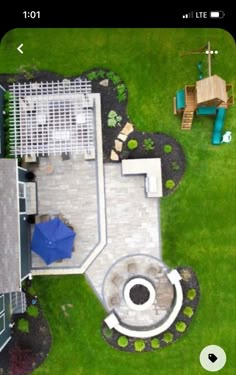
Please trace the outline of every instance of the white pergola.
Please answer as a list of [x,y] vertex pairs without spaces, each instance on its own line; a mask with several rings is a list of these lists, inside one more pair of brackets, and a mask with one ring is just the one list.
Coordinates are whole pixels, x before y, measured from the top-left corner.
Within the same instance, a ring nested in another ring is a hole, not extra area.
[[14,84],[10,86],[11,97],[10,100],[10,127],[11,131],[10,140],[11,152],[13,155],[28,156],[53,155],[65,153],[81,153],[86,152],[90,153],[94,148],[94,103],[91,94],[91,82],[86,80],[70,80],[66,79],[62,81],[33,83]]

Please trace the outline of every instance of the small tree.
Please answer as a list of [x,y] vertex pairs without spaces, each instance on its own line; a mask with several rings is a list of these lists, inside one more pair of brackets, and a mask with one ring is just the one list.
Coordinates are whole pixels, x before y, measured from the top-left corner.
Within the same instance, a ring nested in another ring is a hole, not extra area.
[[180,321],[176,323],[175,326],[176,330],[181,333],[183,333],[186,329],[187,326],[185,322],[181,321]]
[[129,150],[133,150],[137,148],[138,146],[138,141],[135,139],[131,139],[129,140],[127,145]]
[[156,349],[160,347],[160,343],[159,339],[155,338],[154,337],[151,341],[151,347],[154,349]]
[[135,350],[136,351],[140,352],[144,350],[145,346],[145,344],[144,340],[140,339],[137,339],[134,344]]
[[183,311],[184,315],[188,317],[189,318],[191,318],[192,317],[194,313],[192,307],[188,306],[186,306]]
[[123,348],[127,347],[129,342],[127,337],[125,336],[120,336],[117,342],[119,346]]
[[167,153],[171,153],[172,151],[172,146],[168,144],[167,143],[164,147],[164,152]]
[[39,314],[39,310],[37,306],[34,306],[32,305],[28,307],[27,310],[26,309],[28,315],[32,317],[37,318]]
[[175,186],[175,182],[171,179],[167,180],[165,183],[165,187],[168,189],[172,190]]
[[163,341],[167,343],[167,344],[172,342],[173,340],[173,334],[169,332],[166,332],[163,337]]
[[196,296],[196,290],[193,288],[192,288],[188,290],[187,294],[187,298],[190,300],[194,300]]
[[29,323],[26,319],[22,318],[18,321],[17,325],[17,329],[22,332],[25,333],[29,333]]

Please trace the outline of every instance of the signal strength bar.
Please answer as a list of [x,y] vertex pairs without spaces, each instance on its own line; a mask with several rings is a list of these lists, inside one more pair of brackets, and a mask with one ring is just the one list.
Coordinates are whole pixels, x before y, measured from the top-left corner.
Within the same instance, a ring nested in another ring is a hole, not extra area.
[[194,12],[192,11],[188,13],[183,15],[182,18],[194,18]]

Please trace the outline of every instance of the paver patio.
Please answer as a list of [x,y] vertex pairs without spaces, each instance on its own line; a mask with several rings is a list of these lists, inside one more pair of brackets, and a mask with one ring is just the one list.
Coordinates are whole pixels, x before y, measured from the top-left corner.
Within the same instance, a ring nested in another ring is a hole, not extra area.
[[[62,213],[65,218],[69,220],[76,233],[74,251],[71,259],[67,259],[60,263],[54,263],[49,267],[78,267],[94,247],[98,241],[98,218],[97,195],[97,177],[96,160],[85,161],[83,155],[72,155],[70,159],[63,161],[61,156],[53,156],[40,158],[39,169],[36,170],[38,189],[38,196],[39,214],[43,214],[47,213],[52,214]],[[48,266],[32,251],[32,268],[44,268]]]
[[105,164],[105,184],[106,206],[107,234],[107,245],[89,268],[86,273],[101,299],[102,299],[102,287],[104,275],[117,260],[125,256],[137,254],[146,254],[154,256],[161,259],[160,217],[159,210],[159,199],[155,198],[147,198],[145,194],[144,183],[144,175],[130,176],[123,176],[121,173],[121,164]]

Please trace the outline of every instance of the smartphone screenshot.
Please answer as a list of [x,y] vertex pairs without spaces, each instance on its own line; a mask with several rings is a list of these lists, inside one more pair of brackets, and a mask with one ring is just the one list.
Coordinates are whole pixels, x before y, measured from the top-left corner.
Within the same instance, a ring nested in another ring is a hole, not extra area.
[[7,24],[2,12],[0,33],[0,375],[46,374],[65,375],[144,375],[157,374],[202,375],[212,372],[228,375],[235,374],[235,287],[236,201],[235,197],[236,137],[235,68],[236,64],[235,33],[231,10],[226,8],[170,10],[154,15],[151,10],[141,10],[139,18],[110,9],[77,10],[57,9],[53,13],[33,6],[15,12]]

